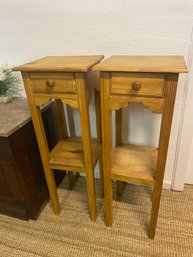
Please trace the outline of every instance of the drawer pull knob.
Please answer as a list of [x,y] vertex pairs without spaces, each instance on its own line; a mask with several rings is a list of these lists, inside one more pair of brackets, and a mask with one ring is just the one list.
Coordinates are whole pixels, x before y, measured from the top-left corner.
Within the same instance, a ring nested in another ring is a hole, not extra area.
[[138,91],[141,87],[141,83],[138,81],[134,81],[132,84],[132,89],[136,91]]
[[53,87],[55,85],[55,81],[53,80],[46,80],[46,82],[45,82],[47,87]]

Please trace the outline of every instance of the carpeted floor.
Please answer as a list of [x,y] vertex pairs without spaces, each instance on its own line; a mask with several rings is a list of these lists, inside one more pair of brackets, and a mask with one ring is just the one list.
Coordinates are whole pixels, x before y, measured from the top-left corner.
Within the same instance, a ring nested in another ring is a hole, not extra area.
[[27,257],[42,256],[49,257],[72,256],[90,257],[95,256],[120,257],[118,256],[139,257],[193,257],[193,186],[186,186],[184,192],[163,191],[157,227],[156,236],[154,240],[149,239],[147,235],[147,230],[150,216],[151,198],[151,189],[147,187],[132,185],[127,185],[124,191],[121,202],[117,200],[114,193],[113,212],[113,216],[114,220],[112,228],[105,227],[103,215],[104,213],[103,200],[101,196],[100,185],[99,181],[96,181],[98,210],[98,217],[96,223],[91,222],[88,213],[87,197],[85,179],[81,177],[72,191],[68,190],[68,179],[66,177],[58,190],[59,198],[62,210],[59,216],[53,214],[50,203],[47,204],[37,221],[23,221],[2,215],[0,215],[0,257]]

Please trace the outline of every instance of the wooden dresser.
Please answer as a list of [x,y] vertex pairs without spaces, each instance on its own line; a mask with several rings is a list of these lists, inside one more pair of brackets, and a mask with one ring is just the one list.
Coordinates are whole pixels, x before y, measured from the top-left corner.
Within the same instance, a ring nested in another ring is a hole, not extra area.
[[[24,99],[15,99],[10,103],[6,104],[4,103],[0,103],[0,178],[0,213],[27,220],[30,219],[36,219],[49,198],[41,160],[38,148],[34,130],[31,119],[31,115],[29,110],[27,101]],[[49,148],[52,149],[58,140],[58,134],[55,116],[55,104],[50,104],[41,111],[44,125],[48,140]],[[57,173],[57,179],[58,183],[61,181],[64,175]]]

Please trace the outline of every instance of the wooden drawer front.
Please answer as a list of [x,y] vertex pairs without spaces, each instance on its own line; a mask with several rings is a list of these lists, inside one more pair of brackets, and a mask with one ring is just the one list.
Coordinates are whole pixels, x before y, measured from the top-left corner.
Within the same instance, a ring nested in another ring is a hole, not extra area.
[[66,74],[48,74],[50,75],[42,74],[36,74],[30,75],[32,90],[35,93],[44,93],[48,94],[57,93],[67,93],[76,94],[76,87],[75,83],[74,76],[72,73]]
[[133,95],[150,96],[163,97],[164,81],[164,76],[163,74],[159,74],[135,73],[112,73],[111,84],[111,93],[116,94],[126,94]]

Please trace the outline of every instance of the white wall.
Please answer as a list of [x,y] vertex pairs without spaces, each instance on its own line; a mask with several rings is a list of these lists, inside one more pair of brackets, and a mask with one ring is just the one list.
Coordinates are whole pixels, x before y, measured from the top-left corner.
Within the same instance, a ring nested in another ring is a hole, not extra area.
[[[70,55],[103,54],[107,57],[114,54],[143,55],[179,55],[184,55],[187,60],[188,56],[193,21],[193,1],[187,0],[163,0],[159,1],[151,0],[97,0],[93,1],[89,0],[73,0],[69,1],[61,0],[43,0],[39,1],[31,0],[0,0],[0,63],[6,62],[11,66],[23,63],[47,55]],[[159,115],[152,115],[150,111],[142,109],[140,106],[136,105],[134,109],[132,106],[124,112],[124,126],[123,137],[125,141],[130,141],[137,143],[156,145],[158,139],[160,120]],[[165,177],[165,186],[170,187],[172,176],[174,159],[179,126],[184,87],[184,76],[181,75],[177,96],[168,158]],[[128,121],[128,111],[131,115]]]
[[184,183],[193,184],[193,157],[192,159],[193,153],[193,117],[192,113],[193,93],[192,87],[193,83],[193,32],[191,41],[189,58],[188,60],[189,72],[186,78],[186,86],[184,92],[184,98],[185,100],[183,104],[180,124],[178,142],[176,151],[176,155],[172,183],[172,189],[180,191],[183,191],[184,187]]

